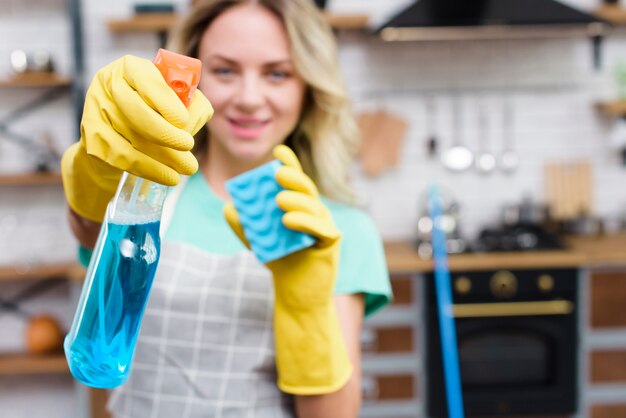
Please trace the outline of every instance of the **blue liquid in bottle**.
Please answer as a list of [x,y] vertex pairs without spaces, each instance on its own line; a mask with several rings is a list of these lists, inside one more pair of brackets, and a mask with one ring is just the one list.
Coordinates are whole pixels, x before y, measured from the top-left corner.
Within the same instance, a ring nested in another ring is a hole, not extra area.
[[[104,220],[88,270],[71,328],[64,342],[64,349],[70,370],[76,379],[86,385],[98,388],[113,388],[121,385],[128,379],[142,317],[157,267],[160,254],[160,240],[159,231],[161,214],[168,187],[124,171],[115,195],[108,205]],[[201,71],[201,62],[197,59],[184,56],[160,49],[154,62],[168,84],[187,106],[191,101],[198,84]]]
[[65,341],[65,350],[70,370],[76,379],[89,386],[101,388],[112,388],[123,384],[128,377],[143,313],[146,305],[160,254],[159,221],[139,224],[123,224],[107,223],[103,225],[101,245],[94,251],[95,263],[95,271],[90,275],[92,283],[86,284],[79,306],[72,328]]
[[87,272],[86,277],[71,328],[64,342],[64,348],[70,371],[77,380],[86,385],[98,388],[113,388],[121,385],[128,379],[144,310],[146,306],[160,255],[160,216],[167,191],[167,187],[124,172],[116,194],[109,204]]

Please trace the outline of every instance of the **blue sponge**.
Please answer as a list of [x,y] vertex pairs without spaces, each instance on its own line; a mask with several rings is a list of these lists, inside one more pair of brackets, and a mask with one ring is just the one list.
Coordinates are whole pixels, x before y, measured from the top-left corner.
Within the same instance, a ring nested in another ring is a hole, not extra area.
[[314,244],[316,239],[308,234],[288,229],[282,224],[282,217],[285,212],[278,207],[275,200],[276,195],[284,189],[276,182],[275,173],[281,165],[280,161],[275,160],[228,180],[225,185],[228,192],[239,215],[239,219],[252,250],[260,261],[264,263],[275,260]]

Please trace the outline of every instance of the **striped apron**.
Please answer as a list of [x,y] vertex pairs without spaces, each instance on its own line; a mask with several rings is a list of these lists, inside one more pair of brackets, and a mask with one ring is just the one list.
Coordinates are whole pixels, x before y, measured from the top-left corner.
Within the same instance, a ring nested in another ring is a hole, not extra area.
[[[273,292],[269,270],[249,251],[233,255],[217,255],[188,244],[173,242],[163,242],[161,250],[161,257],[140,331],[130,377],[126,383],[112,392],[108,407],[115,418],[295,418],[293,398],[277,389],[273,330],[272,326],[273,304]],[[164,210],[162,229],[166,228],[183,185],[172,191]]]

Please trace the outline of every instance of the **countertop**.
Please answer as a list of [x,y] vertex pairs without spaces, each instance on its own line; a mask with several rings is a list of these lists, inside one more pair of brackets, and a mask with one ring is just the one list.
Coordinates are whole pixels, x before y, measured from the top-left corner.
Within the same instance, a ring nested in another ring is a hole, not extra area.
[[[565,238],[567,249],[562,250],[548,251],[511,252],[491,253],[474,253],[450,255],[448,260],[450,271],[468,271],[502,269],[562,268],[575,267],[626,266],[626,233],[590,237],[578,236]],[[433,260],[424,260],[418,257],[416,250],[412,242],[385,242],[385,250],[388,267],[391,274],[429,272],[433,270]]]

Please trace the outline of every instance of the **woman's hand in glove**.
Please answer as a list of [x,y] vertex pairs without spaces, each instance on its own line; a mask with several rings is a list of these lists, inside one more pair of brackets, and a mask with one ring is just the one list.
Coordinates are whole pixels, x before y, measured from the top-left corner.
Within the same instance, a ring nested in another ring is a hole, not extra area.
[[[285,189],[276,196],[277,205],[286,212],[281,219],[287,228],[313,235],[318,240],[314,245],[266,264],[273,276],[275,295],[274,329],[277,355],[276,360],[279,377],[278,386],[287,393],[303,395],[321,394],[336,391],[349,380],[352,369],[334,306],[333,293],[338,270],[340,243],[340,234],[327,207],[320,201],[318,191],[311,179],[302,170],[299,162],[292,150],[282,144],[274,149],[274,156],[284,164],[276,173],[276,180]],[[224,209],[227,220],[240,239],[246,243],[245,237],[234,206],[229,202]]]
[[193,136],[211,116],[214,109],[198,89],[188,109],[166,82],[156,66],[148,60],[128,55],[104,67],[97,72],[87,92],[81,125],[81,139],[65,152],[62,162],[63,181],[68,201],[76,213],[88,219],[101,221],[108,202],[114,193],[122,170],[168,186],[177,184],[181,174],[190,175],[199,169],[197,161],[190,151],[194,144]]

